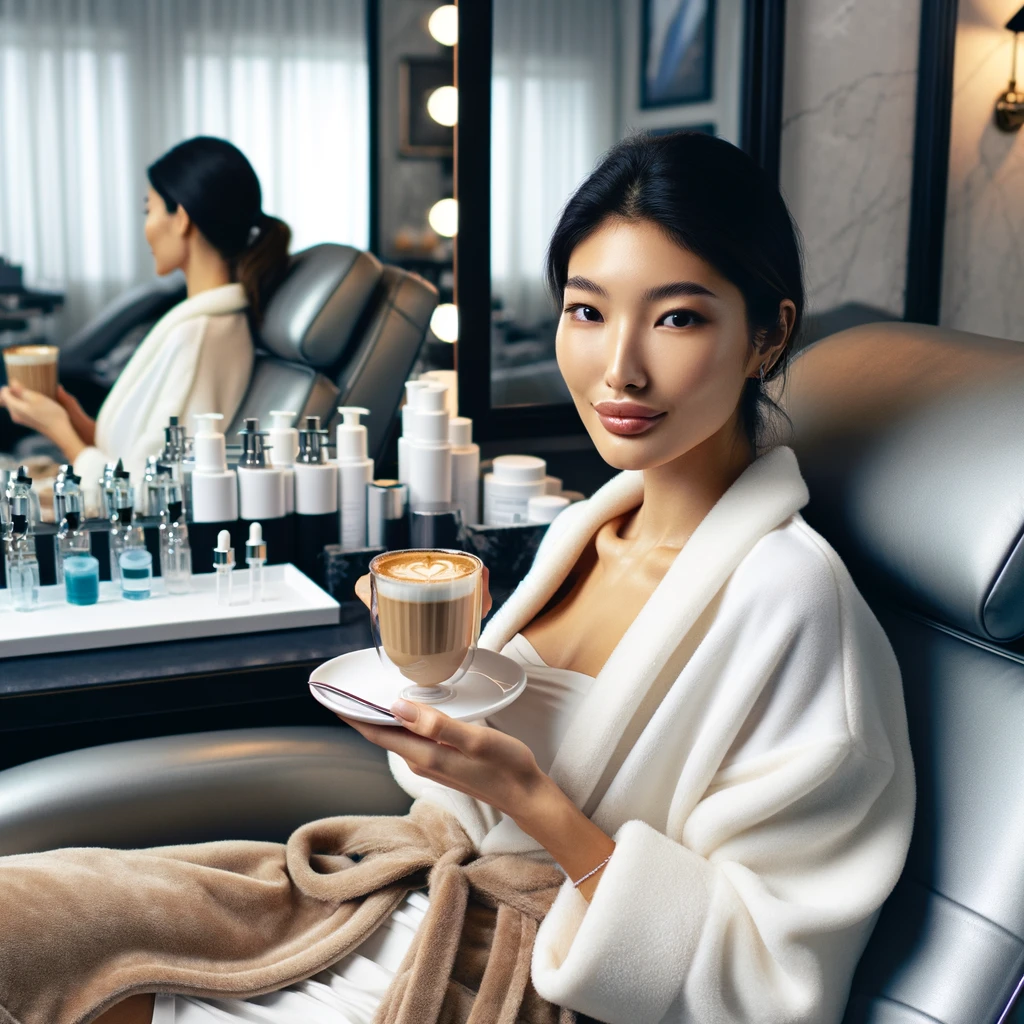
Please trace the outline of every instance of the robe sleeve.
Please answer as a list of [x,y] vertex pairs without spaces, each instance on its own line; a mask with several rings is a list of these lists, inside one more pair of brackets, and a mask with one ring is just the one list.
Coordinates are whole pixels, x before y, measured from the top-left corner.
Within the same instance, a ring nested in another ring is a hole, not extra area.
[[[626,820],[613,836],[616,846],[589,905],[567,879],[539,928],[533,953],[532,979],[541,997],[613,1024],[725,1024],[821,1024],[841,1019],[855,965],[877,917],[876,912],[896,882],[905,861],[912,822],[913,779],[893,766],[845,741],[813,742],[785,752],[769,751],[750,761],[723,769],[691,814],[680,842],[639,820]],[[698,852],[687,843],[691,823],[704,848]]]

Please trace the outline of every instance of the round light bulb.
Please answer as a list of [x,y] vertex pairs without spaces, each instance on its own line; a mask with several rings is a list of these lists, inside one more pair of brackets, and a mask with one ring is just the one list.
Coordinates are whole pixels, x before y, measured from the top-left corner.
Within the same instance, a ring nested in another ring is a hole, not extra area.
[[427,109],[429,114],[437,123],[447,126],[454,126],[458,119],[458,92],[455,86],[441,86],[433,91],[427,99]]
[[457,341],[459,327],[457,306],[451,303],[442,303],[434,309],[430,322],[430,329],[439,340],[450,343]]
[[429,17],[427,26],[430,34],[436,41],[446,46],[454,46],[458,40],[458,11],[455,4],[446,4],[435,9]]
[[432,229],[439,235],[446,237],[454,237],[458,229],[458,202],[453,198],[444,198],[435,203],[431,208],[428,214],[428,221]]

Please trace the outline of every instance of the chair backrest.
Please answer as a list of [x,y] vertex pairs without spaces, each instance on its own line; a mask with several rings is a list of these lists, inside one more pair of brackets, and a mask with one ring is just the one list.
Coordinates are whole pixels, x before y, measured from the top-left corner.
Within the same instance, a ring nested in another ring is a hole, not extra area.
[[783,402],[793,426],[792,440],[812,496],[804,517],[836,547],[887,632],[901,666],[919,796],[912,845],[903,875],[886,903],[854,977],[844,1024],[996,1024],[1007,1019],[1024,970],[1024,644],[1024,434],[1024,345],[911,324],[875,324],[836,334],[807,348],[793,363]]
[[374,413],[367,421],[370,457],[379,458],[406,380],[423,340],[437,297],[436,288],[417,276],[380,263],[373,255],[344,245],[322,244],[293,255],[287,275],[268,301],[257,341],[257,357],[249,388],[227,433],[230,437],[242,427],[245,418],[255,416],[266,424],[273,409],[295,410],[297,420],[306,415],[318,415],[325,426],[332,424],[339,404],[364,405]]

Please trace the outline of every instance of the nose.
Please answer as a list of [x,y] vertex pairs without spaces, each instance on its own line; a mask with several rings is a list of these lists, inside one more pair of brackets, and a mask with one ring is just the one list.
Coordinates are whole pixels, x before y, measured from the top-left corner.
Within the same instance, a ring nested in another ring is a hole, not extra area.
[[640,332],[635,324],[629,318],[623,317],[617,321],[607,335],[609,348],[605,374],[605,383],[610,390],[617,392],[624,391],[629,385],[639,390],[646,386],[647,380],[643,365],[643,355]]

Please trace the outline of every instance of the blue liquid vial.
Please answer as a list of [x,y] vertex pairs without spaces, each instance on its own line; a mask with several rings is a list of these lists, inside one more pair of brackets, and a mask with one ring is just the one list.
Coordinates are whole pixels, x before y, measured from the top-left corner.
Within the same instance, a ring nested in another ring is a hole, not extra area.
[[63,572],[67,603],[74,605],[83,606],[97,603],[99,596],[99,561],[90,555],[75,555],[63,559]]
[[152,566],[152,556],[149,551],[143,548],[130,548],[121,552],[119,559],[120,577],[122,596],[129,600],[141,600],[149,598],[151,594]]

